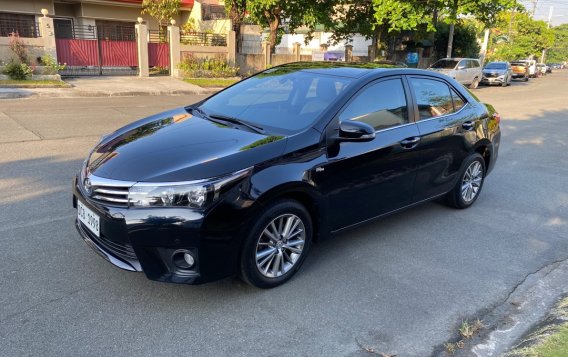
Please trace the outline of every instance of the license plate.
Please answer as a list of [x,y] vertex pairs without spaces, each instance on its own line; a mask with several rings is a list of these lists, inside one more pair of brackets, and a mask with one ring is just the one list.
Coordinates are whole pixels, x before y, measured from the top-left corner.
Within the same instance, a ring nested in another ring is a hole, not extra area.
[[100,223],[99,216],[92,211],[79,201],[77,202],[78,213],[77,211],[79,221],[83,223],[90,231],[98,237],[100,237]]

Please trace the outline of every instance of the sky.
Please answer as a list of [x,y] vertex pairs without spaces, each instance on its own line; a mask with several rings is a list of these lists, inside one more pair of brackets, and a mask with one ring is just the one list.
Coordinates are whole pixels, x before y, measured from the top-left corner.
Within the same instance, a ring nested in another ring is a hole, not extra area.
[[[537,20],[541,20],[548,21],[549,12],[551,5],[553,8],[553,15],[551,21],[551,26],[556,26],[564,23],[568,23],[568,0],[536,0],[537,4],[534,18]],[[518,0],[532,13],[533,5],[533,0]]]

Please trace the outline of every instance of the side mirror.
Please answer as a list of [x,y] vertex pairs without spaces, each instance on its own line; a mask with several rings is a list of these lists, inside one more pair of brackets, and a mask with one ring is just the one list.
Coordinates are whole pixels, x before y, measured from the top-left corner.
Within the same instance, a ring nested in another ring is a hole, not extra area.
[[362,122],[348,120],[340,123],[339,134],[339,139],[342,141],[372,141],[375,137],[375,132],[374,128],[367,124]]
[[462,70],[466,68],[466,66],[464,65],[459,65],[457,68],[457,70]]

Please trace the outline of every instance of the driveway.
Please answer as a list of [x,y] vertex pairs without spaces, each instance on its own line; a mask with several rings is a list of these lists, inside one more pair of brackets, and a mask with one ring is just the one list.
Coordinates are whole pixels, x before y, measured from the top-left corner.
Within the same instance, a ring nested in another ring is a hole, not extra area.
[[492,103],[502,114],[502,144],[498,164],[487,180],[480,198],[471,209],[460,211],[430,202],[314,245],[300,273],[284,286],[268,291],[250,287],[233,278],[201,286],[169,285],[147,280],[144,275],[116,269],[91,251],[79,238],[73,226],[75,212],[71,205],[71,180],[88,151],[102,135],[134,119],[201,98],[197,96],[50,99],[38,98],[0,101],[0,327],[0,355],[76,356],[81,355],[129,355],[254,356],[258,355],[363,356],[380,353],[413,356],[439,355],[444,342],[457,336],[457,326],[463,319],[484,316],[500,306],[526,277],[550,264],[568,259],[568,154],[568,105],[565,98],[568,70],[507,88],[484,87],[474,91],[482,100]]

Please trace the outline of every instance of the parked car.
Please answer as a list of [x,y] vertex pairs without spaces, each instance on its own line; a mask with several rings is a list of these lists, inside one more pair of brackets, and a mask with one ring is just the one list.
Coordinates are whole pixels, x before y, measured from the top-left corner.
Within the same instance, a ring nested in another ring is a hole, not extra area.
[[489,85],[498,84],[504,87],[510,85],[511,81],[513,77],[513,72],[511,66],[508,62],[490,62],[484,67],[483,72],[483,77],[481,83]]
[[549,74],[547,73],[552,73],[552,71],[553,69],[551,65],[547,64],[546,65],[546,73]]
[[522,62],[527,64],[529,72],[529,77],[534,78],[535,78],[540,75],[539,71],[537,69],[537,64],[535,60],[518,60],[514,62]]
[[551,63],[547,65],[551,68],[551,73],[553,69],[556,70],[562,69],[562,65],[558,63]]
[[471,58],[445,58],[439,60],[430,66],[428,69],[434,71],[445,74],[462,84],[468,86],[473,89],[477,87],[482,78],[482,69],[479,60]]
[[314,241],[381,216],[436,198],[444,197],[451,206],[464,209],[471,206],[479,196],[486,176],[491,172],[498,157],[500,138],[499,117],[491,106],[482,104],[454,79],[430,71],[402,68],[381,69],[369,64],[311,62],[289,64],[272,68],[244,80],[195,104],[170,110],[132,123],[104,137],[89,154],[73,184],[73,206],[77,208],[76,226],[81,237],[95,251],[115,266],[132,271],[143,271],[149,279],[167,282],[198,284],[237,274],[254,286],[268,289],[284,283],[296,273],[304,261]]
[[520,79],[524,81],[528,81],[530,76],[529,70],[529,66],[526,62],[520,61],[514,61],[510,63],[512,70],[513,75],[512,76],[513,79]]
[[547,74],[547,70],[546,65],[542,63],[538,63],[537,66],[538,76],[545,76]]

